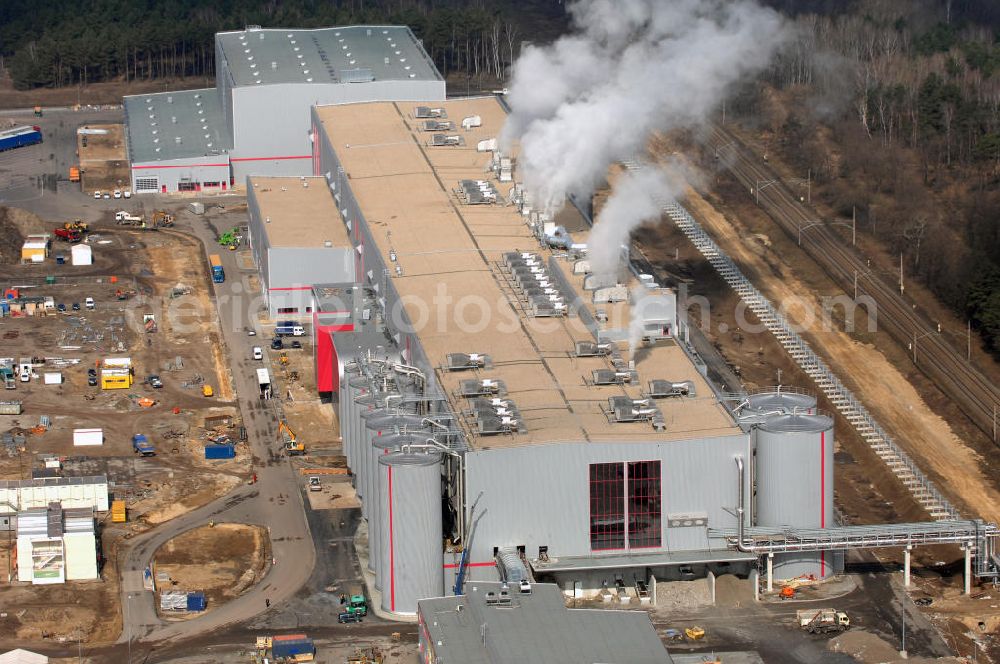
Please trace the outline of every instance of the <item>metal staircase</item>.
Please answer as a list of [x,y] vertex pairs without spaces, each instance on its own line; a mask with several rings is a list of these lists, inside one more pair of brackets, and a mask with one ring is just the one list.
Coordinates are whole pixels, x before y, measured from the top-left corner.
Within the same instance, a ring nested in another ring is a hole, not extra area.
[[[957,510],[936,488],[902,449],[898,446],[864,406],[810,347],[800,335],[791,329],[788,321],[746,277],[692,216],[674,201],[659,199],[664,212],[677,226],[741,298],[836,408],[933,518],[939,520],[958,521],[961,517]],[[629,171],[641,170],[642,166],[635,162],[624,162]]]

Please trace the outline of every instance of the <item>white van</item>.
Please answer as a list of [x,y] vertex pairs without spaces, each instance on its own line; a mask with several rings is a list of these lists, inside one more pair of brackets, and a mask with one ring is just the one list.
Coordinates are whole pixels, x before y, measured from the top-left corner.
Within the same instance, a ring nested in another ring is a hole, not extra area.
[[20,382],[29,382],[31,377],[31,369],[30,365],[22,365],[20,371]]
[[93,298],[91,297],[86,297],[85,300],[85,305],[86,309],[90,309],[91,310],[95,309],[95,302]]
[[254,346],[252,349],[252,356],[254,360],[263,360],[263,355],[262,348],[258,346]]

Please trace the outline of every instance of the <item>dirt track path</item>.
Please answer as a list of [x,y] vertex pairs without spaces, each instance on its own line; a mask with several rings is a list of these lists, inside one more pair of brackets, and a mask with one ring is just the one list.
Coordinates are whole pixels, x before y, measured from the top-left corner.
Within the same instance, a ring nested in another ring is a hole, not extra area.
[[1000,493],[990,485],[982,458],[955,435],[949,425],[929,408],[911,384],[881,352],[871,346],[856,341],[840,329],[823,329],[818,320],[812,322],[807,310],[820,311],[820,300],[812,290],[782,264],[780,277],[774,274],[774,263],[781,263],[780,256],[768,263],[749,243],[759,241],[753,236],[743,238],[729,221],[696,192],[690,190],[685,205],[733,259],[755,273],[754,284],[776,304],[783,304],[786,315],[805,329],[805,334],[815,350],[836,368],[842,380],[849,384],[881,423],[894,434],[898,442],[915,460],[923,470],[937,476],[943,492],[966,504],[973,515],[995,522],[1000,521]]

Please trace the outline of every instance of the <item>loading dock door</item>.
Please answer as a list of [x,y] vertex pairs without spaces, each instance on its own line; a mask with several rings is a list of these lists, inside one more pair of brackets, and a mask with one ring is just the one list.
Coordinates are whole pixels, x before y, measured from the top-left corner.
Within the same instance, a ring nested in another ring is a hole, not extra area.
[[156,193],[160,188],[158,176],[136,176],[134,179],[136,193]]

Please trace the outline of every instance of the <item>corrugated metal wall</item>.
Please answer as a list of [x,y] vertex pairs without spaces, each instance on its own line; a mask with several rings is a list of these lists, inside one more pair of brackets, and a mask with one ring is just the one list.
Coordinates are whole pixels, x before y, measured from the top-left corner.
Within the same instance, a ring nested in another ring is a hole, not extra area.
[[312,126],[310,107],[316,105],[396,100],[419,101],[444,101],[446,84],[442,81],[400,80],[377,80],[369,83],[336,84],[296,83],[236,87],[232,91],[234,148],[232,153],[234,174],[239,180],[248,174],[275,175],[312,175],[312,145],[309,140],[309,132]]
[[592,555],[589,534],[590,503],[589,463],[661,460],[662,550],[689,551],[726,547],[720,540],[708,540],[705,527],[668,527],[668,517],[672,514],[703,512],[707,515],[708,528],[736,528],[736,517],[730,513],[738,504],[738,476],[734,457],[747,455],[747,436],[739,434],[731,436],[659,443],[566,443],[472,451],[466,454],[467,496],[482,496],[477,512],[483,515],[473,537],[471,563],[492,561],[494,547],[524,546],[528,559],[537,557],[539,546],[547,546],[551,557]]

